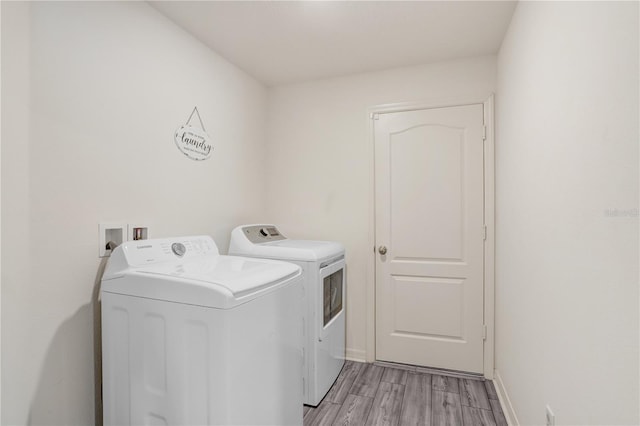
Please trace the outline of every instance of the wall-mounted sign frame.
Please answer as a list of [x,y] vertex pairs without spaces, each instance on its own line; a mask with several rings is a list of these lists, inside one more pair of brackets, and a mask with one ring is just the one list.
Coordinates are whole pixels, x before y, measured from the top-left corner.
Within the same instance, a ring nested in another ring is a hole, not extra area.
[[[210,138],[205,129],[197,107],[194,108],[186,123],[177,129],[174,136],[174,140],[178,149],[187,157],[196,161],[202,161],[210,158],[213,151],[213,146]],[[190,122],[195,113],[200,123],[200,127],[191,126]]]

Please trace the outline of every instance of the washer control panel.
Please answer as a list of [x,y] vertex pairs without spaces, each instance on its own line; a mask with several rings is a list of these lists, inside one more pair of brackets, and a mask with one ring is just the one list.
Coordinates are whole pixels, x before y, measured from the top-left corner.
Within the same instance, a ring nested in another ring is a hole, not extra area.
[[243,228],[243,232],[246,238],[252,243],[256,244],[274,241],[282,240],[286,239],[275,226],[271,225],[256,225],[252,226],[248,226]]
[[128,265],[141,265],[186,259],[199,256],[218,255],[218,250],[214,241],[208,236],[196,236],[194,237],[172,238],[165,239],[143,240],[127,242],[122,245],[127,261]]

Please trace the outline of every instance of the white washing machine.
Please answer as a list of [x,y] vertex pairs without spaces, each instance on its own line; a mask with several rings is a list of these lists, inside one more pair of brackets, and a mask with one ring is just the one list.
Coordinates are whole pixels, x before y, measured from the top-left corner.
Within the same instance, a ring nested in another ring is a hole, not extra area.
[[102,305],[103,404],[105,425],[302,425],[302,333],[300,329],[302,288],[300,268],[292,263],[220,255],[214,241],[208,236],[133,241],[122,244],[113,251],[104,274],[101,291]]
[[346,290],[345,251],[343,245],[337,242],[300,240],[291,240],[284,237],[274,225],[244,225],[233,229],[231,236],[229,254],[234,255],[283,260],[297,264],[302,268],[304,296],[303,305],[304,352],[303,375],[304,403],[308,405],[317,406],[329,390],[343,367],[345,358],[345,298]]

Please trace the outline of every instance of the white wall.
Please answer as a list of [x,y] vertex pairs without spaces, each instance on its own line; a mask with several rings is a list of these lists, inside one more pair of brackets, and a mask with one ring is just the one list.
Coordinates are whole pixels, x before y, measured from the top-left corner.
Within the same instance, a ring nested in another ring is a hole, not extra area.
[[366,290],[373,287],[372,207],[373,147],[367,133],[368,122],[367,108],[380,104],[439,100],[451,98],[480,98],[488,96],[495,88],[496,57],[491,56],[465,60],[335,78],[299,84],[280,86],[269,89],[268,118],[267,193],[267,218],[280,226],[284,234],[291,238],[321,239],[342,241],[346,245],[348,267],[347,316],[347,339],[348,357],[359,359],[366,359],[366,314],[367,305]]
[[[154,237],[201,233],[211,234],[225,252],[231,228],[239,223],[259,221],[264,210],[264,144],[266,88],[201,45],[145,3],[138,2],[2,3],[2,366],[2,424],[94,424],[94,302],[103,263],[98,258],[98,222],[105,221],[148,222]],[[175,128],[184,123],[196,104],[215,145],[213,158],[204,162],[192,162],[177,150],[172,139]]]
[[552,406],[558,424],[639,424],[638,311],[638,111],[638,3],[520,2],[499,54],[497,102],[497,256],[496,366],[521,424],[545,424],[545,404]]

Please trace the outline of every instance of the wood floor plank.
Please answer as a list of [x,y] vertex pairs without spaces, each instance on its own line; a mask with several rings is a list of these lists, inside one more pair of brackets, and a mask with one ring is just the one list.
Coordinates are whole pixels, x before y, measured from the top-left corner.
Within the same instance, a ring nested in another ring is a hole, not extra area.
[[432,393],[431,383],[432,377],[428,374],[417,374],[408,374],[405,387],[405,391],[399,424],[403,426],[429,426],[431,423],[431,391]]
[[303,419],[303,426],[326,426],[332,424],[337,414],[341,408],[341,404],[335,404],[324,400],[317,408],[311,409],[306,414]]
[[408,371],[406,370],[385,367],[381,380],[382,381],[390,383],[402,384],[402,385],[406,384],[407,377]]
[[428,426],[508,426],[492,382],[474,377],[451,376],[444,373],[430,374],[419,372],[418,367],[414,370],[396,368],[392,365],[371,364],[347,361],[336,381],[320,405],[316,408],[304,406],[303,426],[350,425]]
[[437,390],[432,390],[432,417],[431,426],[459,426],[463,424],[462,411],[460,399],[460,395],[456,393],[448,392]]
[[487,380],[484,382],[488,397],[491,400],[498,400],[498,396],[494,385],[492,381],[491,380]]
[[432,384],[433,390],[441,391],[446,392],[459,393],[459,379],[454,377],[439,375],[432,375]]
[[490,410],[485,410],[473,407],[466,406],[462,405],[463,420],[464,426],[497,426],[493,415]]
[[497,400],[491,399],[490,402],[495,421],[497,426],[508,426],[508,423],[505,417],[501,406],[499,400]]
[[382,375],[384,371],[384,367],[377,366],[373,364],[365,364],[361,369],[359,374],[355,380],[349,392],[351,394],[364,396],[372,398],[375,397]]
[[310,423],[315,416],[319,407],[315,407],[303,406],[303,423],[306,425]]
[[387,426],[397,426],[399,421],[405,389],[405,385],[381,381],[377,392],[373,402],[372,408],[367,419],[366,425]]
[[346,361],[342,370],[336,381],[324,399],[334,403],[342,404],[346,398],[356,378],[365,364],[363,363],[351,361]]
[[315,414],[315,409],[311,408],[313,409],[307,410],[309,411],[304,412],[303,417],[303,425],[309,425],[316,413]]
[[491,406],[487,394],[484,382],[472,380],[463,379],[460,383],[461,404],[464,405],[482,409],[491,410]]
[[316,415],[320,408],[321,403],[318,407],[315,407],[303,405],[303,420],[304,424],[310,424],[310,423]]
[[372,405],[372,398],[357,395],[349,394],[342,405],[333,422],[333,425],[338,426],[342,426],[355,425],[359,426],[364,425]]

